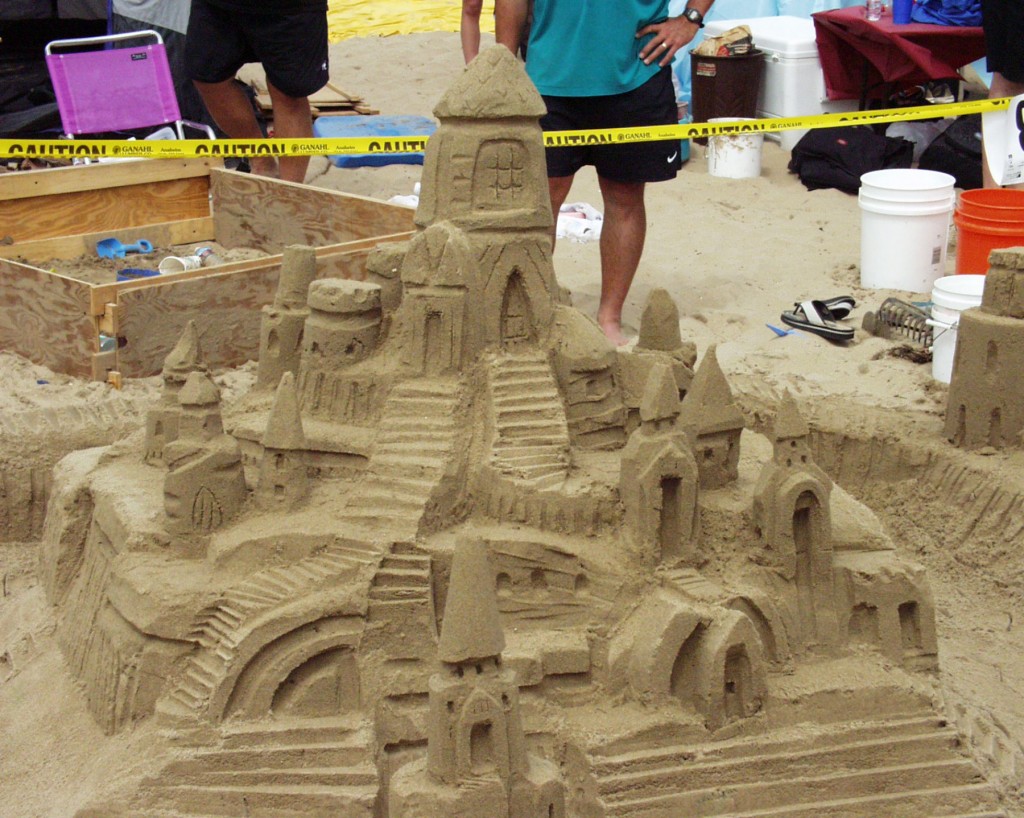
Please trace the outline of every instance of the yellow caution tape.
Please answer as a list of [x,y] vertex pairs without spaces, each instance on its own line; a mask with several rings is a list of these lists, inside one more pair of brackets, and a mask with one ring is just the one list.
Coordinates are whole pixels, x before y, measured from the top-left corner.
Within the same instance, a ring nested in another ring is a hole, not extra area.
[[[0,139],[0,156],[20,158],[141,158],[158,159],[207,158],[242,158],[258,156],[310,156],[350,154],[419,153],[425,149],[428,136],[386,136],[380,137],[239,140],[81,140]],[[929,119],[1005,110],[1009,106],[1010,97],[894,109],[709,123],[699,123],[629,128],[548,132],[543,135],[546,147],[612,144],[696,138],[739,133],[773,133],[795,129],[811,129]]]

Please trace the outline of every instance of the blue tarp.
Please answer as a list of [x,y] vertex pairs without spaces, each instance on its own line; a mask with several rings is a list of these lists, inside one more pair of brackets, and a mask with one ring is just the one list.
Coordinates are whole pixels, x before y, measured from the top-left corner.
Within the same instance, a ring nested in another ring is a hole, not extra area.
[[[430,136],[436,129],[436,121],[427,117],[412,115],[368,115],[364,116],[325,116],[315,119],[313,127],[314,135],[323,138],[361,138],[405,136]],[[422,152],[408,153],[386,153],[331,155],[330,159],[337,167],[349,167],[381,166],[393,164],[423,164],[424,156]]]

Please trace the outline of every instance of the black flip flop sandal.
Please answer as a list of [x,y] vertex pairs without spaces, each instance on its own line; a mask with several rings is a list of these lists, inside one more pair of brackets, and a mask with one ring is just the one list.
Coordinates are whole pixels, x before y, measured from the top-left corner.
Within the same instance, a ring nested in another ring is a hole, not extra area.
[[782,322],[792,327],[816,334],[829,340],[843,342],[851,340],[854,336],[854,329],[837,323],[837,319],[824,301],[812,300],[796,305],[793,311],[784,311],[781,315]]

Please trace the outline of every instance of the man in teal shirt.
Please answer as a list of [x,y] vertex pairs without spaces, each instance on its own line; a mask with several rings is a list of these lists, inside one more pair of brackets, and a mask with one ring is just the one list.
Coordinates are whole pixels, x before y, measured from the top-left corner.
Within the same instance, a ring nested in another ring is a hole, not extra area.
[[[668,16],[668,0],[535,0],[525,69],[543,97],[549,113],[540,120],[544,130],[581,130],[668,124],[678,121],[670,64],[674,55],[695,37],[713,0],[690,0],[683,14],[674,18]],[[576,171],[585,165],[595,165],[605,208],[600,247],[602,270],[601,295],[597,317],[598,325],[614,345],[627,343],[621,328],[622,309],[642,253],[646,232],[645,183],[673,179],[681,165],[677,139],[636,144],[553,148],[547,150],[549,189],[555,219],[569,192]],[[529,0],[496,0],[496,39],[516,54]]]

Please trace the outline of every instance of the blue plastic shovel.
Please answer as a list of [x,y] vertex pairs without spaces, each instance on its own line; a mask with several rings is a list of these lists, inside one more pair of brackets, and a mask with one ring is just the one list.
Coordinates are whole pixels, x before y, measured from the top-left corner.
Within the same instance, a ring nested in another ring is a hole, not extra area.
[[96,249],[97,253],[100,258],[124,258],[127,252],[140,253],[150,253],[153,249],[152,243],[142,238],[134,244],[124,244],[115,238],[108,238],[97,242]]

